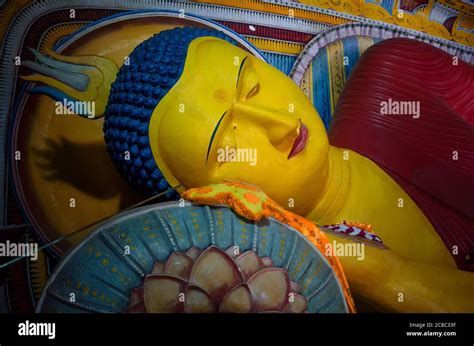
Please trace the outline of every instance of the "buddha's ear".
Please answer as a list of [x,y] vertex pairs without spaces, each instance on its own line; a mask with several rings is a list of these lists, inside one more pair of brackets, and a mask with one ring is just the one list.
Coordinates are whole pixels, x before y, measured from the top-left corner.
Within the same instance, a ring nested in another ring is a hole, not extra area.
[[58,54],[48,49],[45,50],[49,56],[44,55],[35,50],[31,50],[39,62],[27,61],[23,64],[38,74],[28,75],[30,76],[21,76],[22,79],[33,82],[39,82],[47,85],[36,86],[29,91],[29,93],[36,94],[43,94],[49,96],[59,102],[64,102],[64,106],[77,115],[91,119],[95,119],[103,116],[107,102],[111,86],[117,75],[119,68],[114,62],[107,58],[98,56],[67,56]]

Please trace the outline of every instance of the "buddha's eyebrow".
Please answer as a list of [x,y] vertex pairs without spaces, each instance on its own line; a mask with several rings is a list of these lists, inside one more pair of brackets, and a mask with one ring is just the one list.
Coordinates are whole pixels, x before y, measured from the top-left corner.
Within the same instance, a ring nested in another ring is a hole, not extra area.
[[244,64],[245,63],[247,58],[249,57],[247,55],[242,61],[242,63],[240,65],[237,77],[236,86],[238,85],[239,80]]
[[[217,132],[218,128],[227,112],[226,110],[220,118],[215,127],[211,136],[207,151],[206,160],[206,164],[207,164],[210,151],[212,144],[213,141]],[[238,74],[237,77],[236,85],[238,85],[239,79],[245,62],[248,57],[247,55],[242,61],[241,65],[240,63]]]
[[227,112],[228,111],[225,111],[222,116],[221,116],[214,129],[211,136],[207,151],[206,161],[206,165],[207,164],[210,151],[212,144],[213,141],[217,132],[218,128]]

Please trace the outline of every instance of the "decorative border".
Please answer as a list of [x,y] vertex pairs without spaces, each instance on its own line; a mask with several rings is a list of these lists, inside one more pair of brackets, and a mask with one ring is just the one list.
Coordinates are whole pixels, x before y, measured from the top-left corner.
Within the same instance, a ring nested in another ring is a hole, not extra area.
[[400,27],[396,27],[397,31],[391,28],[360,23],[351,23],[337,26],[323,32],[315,36],[307,45],[304,50],[299,56],[295,62],[289,76],[299,85],[307,68],[320,49],[337,40],[352,36],[368,36],[374,38],[386,39],[396,37],[404,37],[414,39],[428,43],[443,50],[452,55],[457,56],[462,60],[472,64],[474,63],[474,48],[464,49],[451,44],[451,41],[442,40],[441,42],[433,39],[434,37],[420,33],[416,31],[411,31]]
[[253,54],[259,58],[265,61],[265,59],[258,49],[254,45],[241,35],[227,27],[218,23],[196,15],[191,14],[181,17],[179,12],[171,10],[150,10],[128,11],[109,16],[87,24],[67,37],[53,48],[57,52],[61,52],[76,40],[101,27],[114,23],[130,19],[153,17],[170,17],[187,19],[213,28],[231,37]]
[[[380,20],[376,20],[356,15],[325,8],[318,7],[313,5],[297,2],[300,0],[260,0],[266,3],[288,7],[321,14],[325,14],[367,24],[382,25],[386,27],[403,28],[401,26]],[[461,21],[472,16],[471,12],[463,11],[456,7],[456,2],[449,4],[433,0],[433,8],[437,6],[444,7],[456,12],[456,19]],[[380,4],[374,1],[375,2],[365,2],[362,6],[373,5],[377,5],[387,13],[387,20],[395,20],[395,13],[390,14],[389,11]],[[405,28],[408,30],[414,31],[429,36],[433,36],[423,31]],[[441,22],[431,19],[427,15],[424,19],[443,25]],[[400,10],[400,1],[398,1],[398,6],[394,6],[392,10]],[[403,12],[415,15],[417,12],[402,10]],[[431,5],[421,5],[416,8],[418,10],[424,6],[428,7]],[[457,29],[473,33],[469,30],[463,30],[459,25]],[[463,45],[454,41],[449,41],[458,44],[463,47]],[[326,0],[326,6],[330,6]],[[452,31],[449,35],[453,36]],[[345,1],[351,3],[351,0]],[[354,6],[358,6],[355,2]]]

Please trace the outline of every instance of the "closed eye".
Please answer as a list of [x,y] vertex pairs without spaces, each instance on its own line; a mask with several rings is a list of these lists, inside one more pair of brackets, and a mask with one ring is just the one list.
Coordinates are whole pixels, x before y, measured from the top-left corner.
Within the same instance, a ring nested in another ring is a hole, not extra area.
[[239,67],[239,70],[237,76],[236,84],[238,87],[240,77],[243,70],[243,67],[248,57],[247,55],[242,61]]
[[249,99],[257,95],[260,90],[260,83],[255,84],[246,96],[246,99]]
[[223,113],[216,125],[211,135],[210,141],[208,146],[206,158],[206,165],[208,161],[208,159],[212,145],[214,139],[220,124],[221,124],[222,121],[227,112],[227,111]]

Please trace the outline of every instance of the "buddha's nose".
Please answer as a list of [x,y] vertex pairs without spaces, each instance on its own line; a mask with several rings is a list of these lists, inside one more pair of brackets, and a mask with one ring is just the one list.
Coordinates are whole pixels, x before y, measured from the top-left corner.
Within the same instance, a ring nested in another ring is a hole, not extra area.
[[293,117],[287,115],[282,112],[271,110],[262,106],[254,105],[244,102],[237,101],[233,104],[232,109],[233,116],[234,116],[239,120],[248,120],[258,125],[266,132],[270,141],[274,146],[278,146],[287,138],[293,139],[297,137],[297,131],[299,127],[299,120]]

